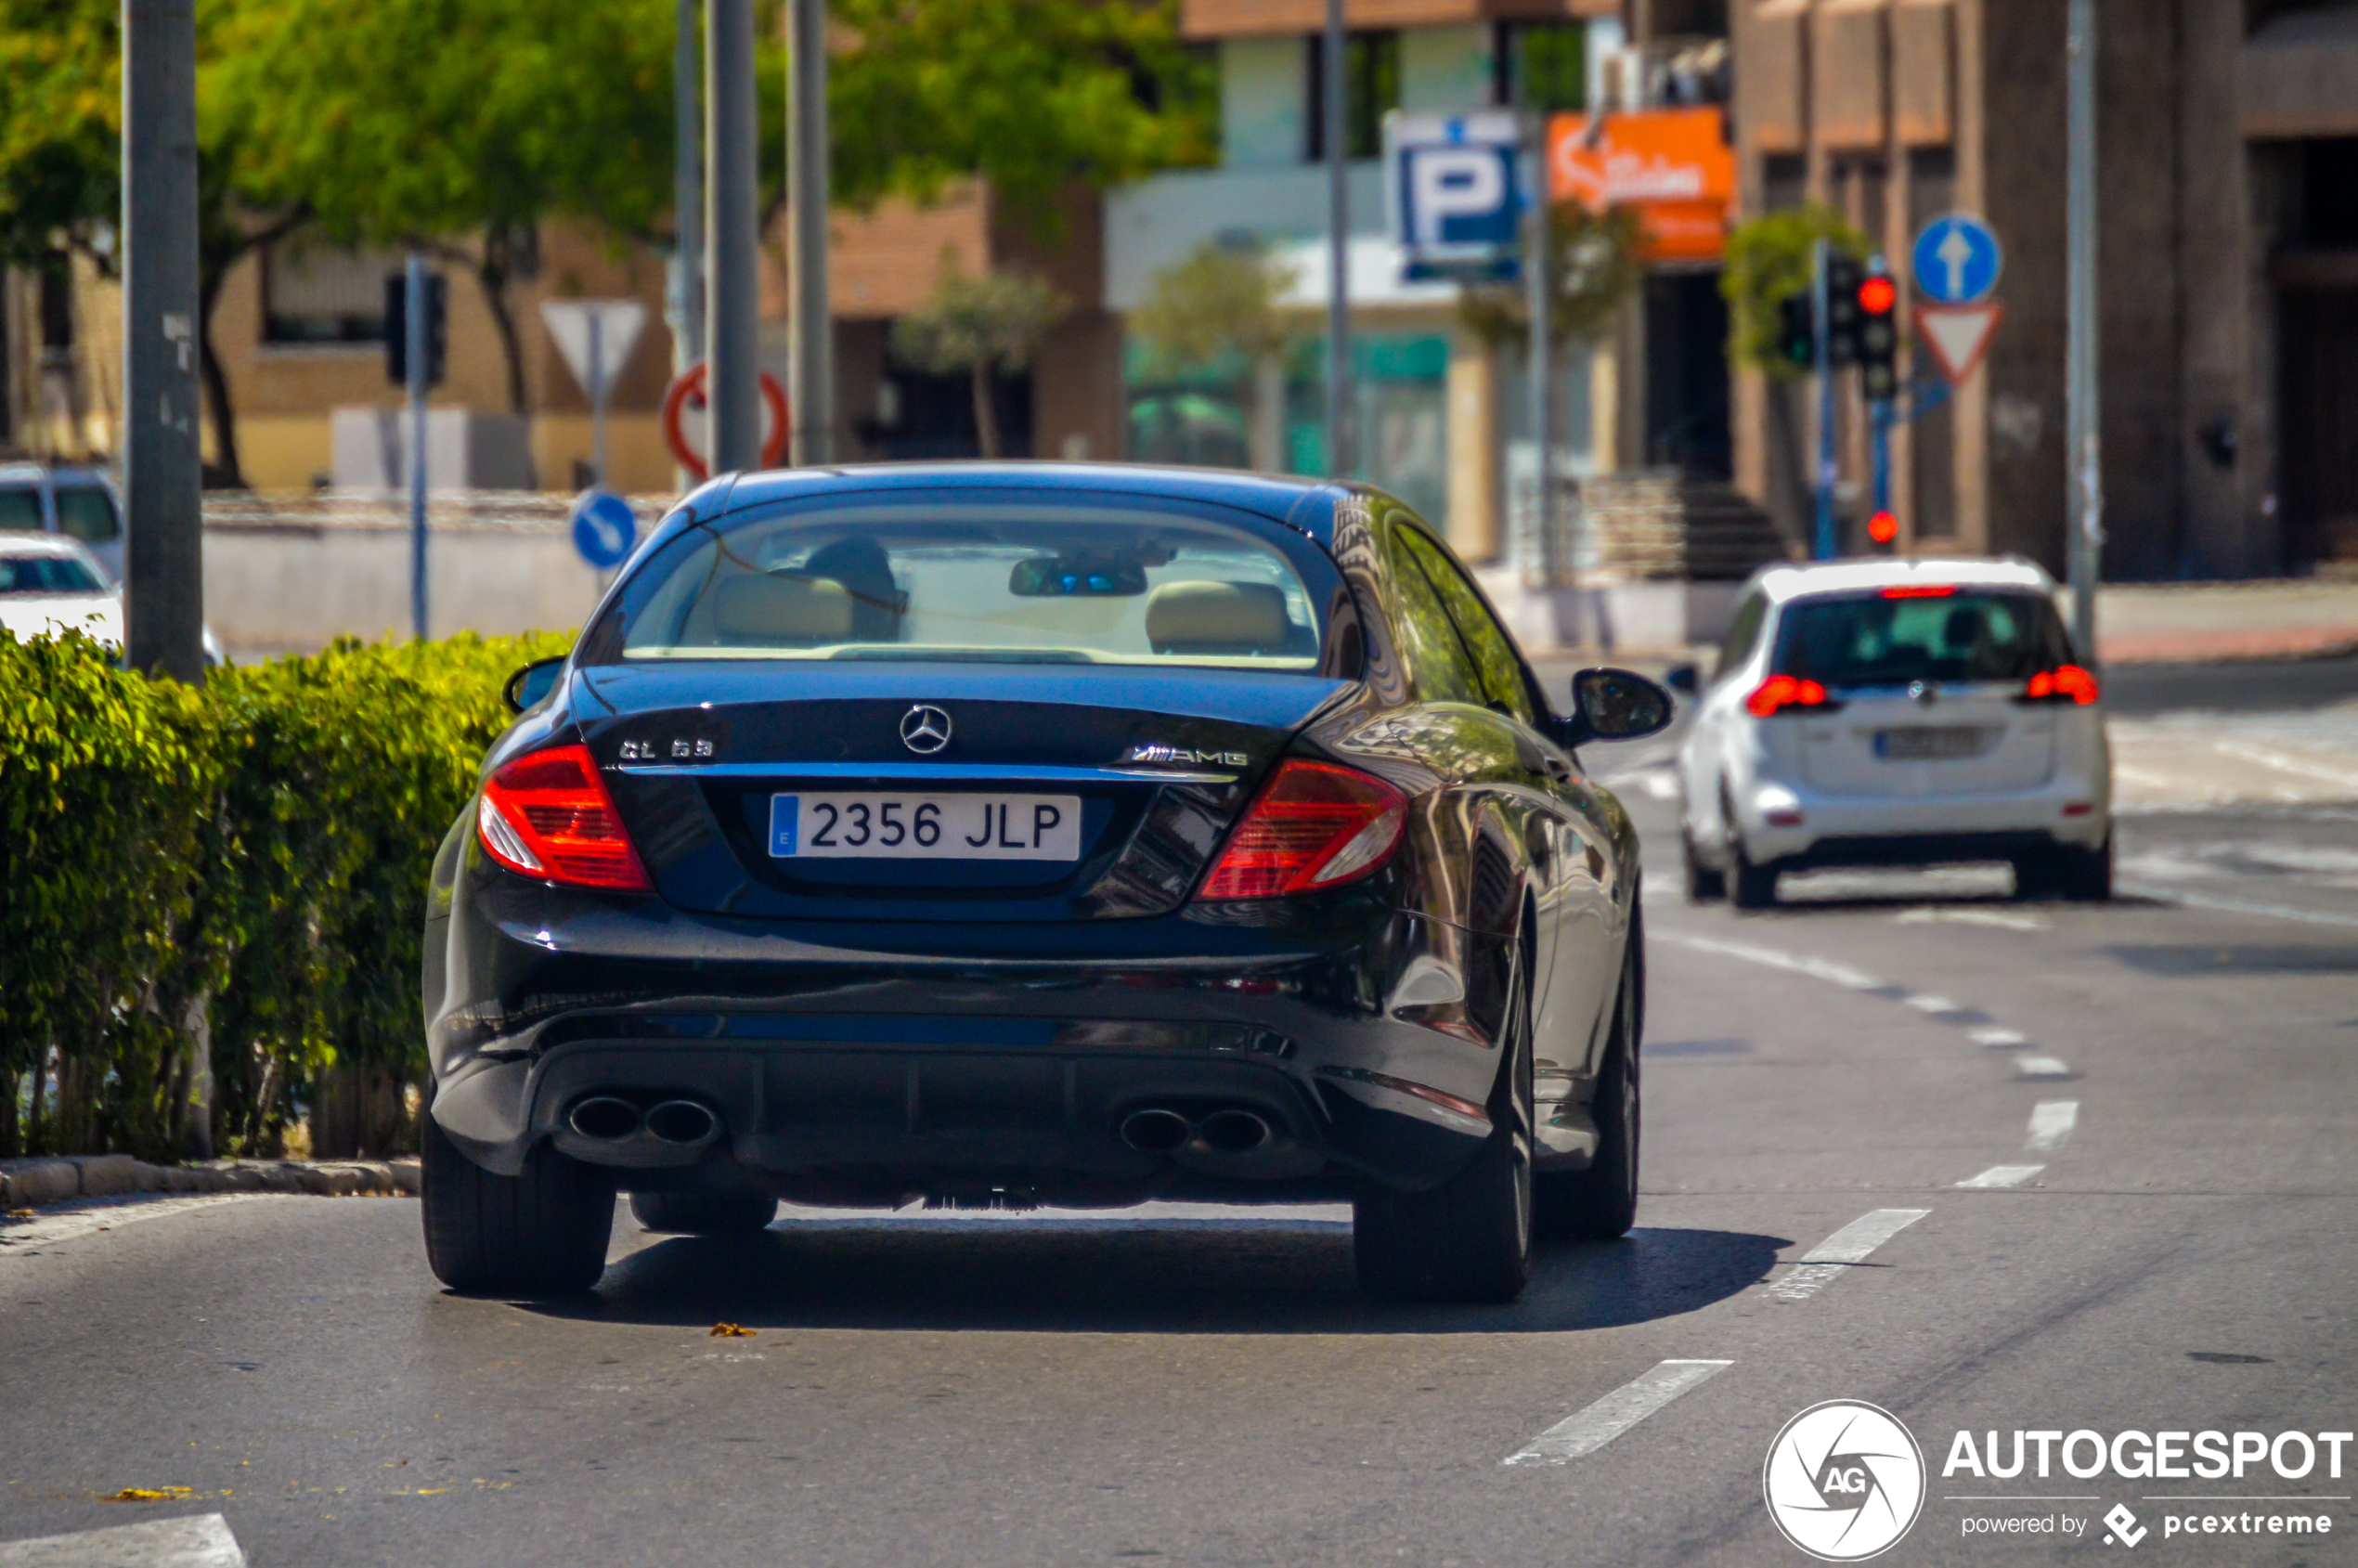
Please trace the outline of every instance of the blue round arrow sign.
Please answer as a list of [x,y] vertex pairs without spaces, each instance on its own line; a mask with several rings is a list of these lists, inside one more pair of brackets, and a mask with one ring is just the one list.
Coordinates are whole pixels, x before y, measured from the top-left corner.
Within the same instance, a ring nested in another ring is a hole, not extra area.
[[1912,269],[1919,291],[1927,300],[1943,305],[1963,305],[1981,301],[1994,289],[2002,269],[2002,251],[1993,230],[1979,217],[1963,214],[1952,214],[1932,220],[1920,233],[1912,249]]
[[638,539],[638,521],[627,500],[611,491],[594,487],[584,492],[575,502],[571,517],[572,536],[578,552],[589,564],[602,570],[617,566],[628,557]]

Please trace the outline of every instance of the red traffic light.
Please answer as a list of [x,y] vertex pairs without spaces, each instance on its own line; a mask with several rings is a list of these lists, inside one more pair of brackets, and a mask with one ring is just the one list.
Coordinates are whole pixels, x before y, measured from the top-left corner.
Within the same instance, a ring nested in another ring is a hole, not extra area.
[[1859,287],[1857,297],[1859,307],[1870,316],[1887,315],[1895,309],[1897,299],[1896,287],[1888,277],[1876,276],[1866,279]]
[[1872,513],[1868,523],[1868,533],[1871,539],[1876,544],[1889,544],[1895,539],[1898,531],[1898,523],[1895,514],[1886,509]]

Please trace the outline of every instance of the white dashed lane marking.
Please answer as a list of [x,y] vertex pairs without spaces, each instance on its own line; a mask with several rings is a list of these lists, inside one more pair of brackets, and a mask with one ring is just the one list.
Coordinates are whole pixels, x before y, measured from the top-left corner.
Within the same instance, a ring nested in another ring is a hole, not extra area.
[[1850,1267],[1857,1265],[1898,1233],[1931,1212],[1924,1209],[1885,1209],[1873,1211],[1840,1229],[1802,1257],[1794,1271],[1769,1287],[1769,1294],[1781,1301],[1796,1302],[1808,1300]]
[[2045,1101],[2036,1105],[2029,1120],[2027,1148],[2035,1152],[2052,1152],[2061,1147],[2076,1128],[2079,1108],[2078,1101]]
[[1944,997],[1924,993],[1914,993],[1904,998],[1906,1004],[1930,1015],[1936,1016],[1964,1011],[1959,1004]]
[[222,1515],[214,1513],[0,1544],[0,1568],[245,1568],[247,1559]]
[[1530,1443],[1502,1461],[1505,1466],[1561,1465],[1593,1453],[1633,1426],[1733,1364],[1730,1360],[1669,1359],[1543,1432]]
[[2044,1164],[1994,1166],[1973,1177],[1956,1184],[1960,1188],[2009,1188],[2018,1186],[2045,1170]]
[[1968,1037],[1977,1044],[1996,1048],[2021,1046],[2028,1043],[2026,1036],[2018,1030],[2002,1028],[1982,1028],[1972,1030]]
[[2067,1079],[2073,1075],[2066,1062],[2053,1056],[2028,1055],[2015,1057],[2016,1077],[2032,1080],[2054,1080]]

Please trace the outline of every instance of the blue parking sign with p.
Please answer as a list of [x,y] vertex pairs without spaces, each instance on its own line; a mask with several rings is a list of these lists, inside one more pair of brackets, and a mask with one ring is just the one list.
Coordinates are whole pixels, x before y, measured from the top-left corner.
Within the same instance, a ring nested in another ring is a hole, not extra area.
[[1517,255],[1522,215],[1527,203],[1525,157],[1520,127],[1513,114],[1492,112],[1455,116],[1396,113],[1387,122],[1388,199],[1393,240],[1406,251],[1409,277],[1510,275]]

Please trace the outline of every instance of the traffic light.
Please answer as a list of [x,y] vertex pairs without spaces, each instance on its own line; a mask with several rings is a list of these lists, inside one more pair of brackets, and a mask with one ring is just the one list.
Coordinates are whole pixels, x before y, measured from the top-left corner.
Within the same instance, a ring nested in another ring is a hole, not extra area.
[[1870,401],[1888,401],[1898,395],[1897,352],[1899,338],[1896,319],[1897,286],[1879,266],[1859,283],[1854,295],[1859,314],[1857,334],[1862,394]]
[[1848,254],[1830,250],[1826,261],[1826,294],[1828,305],[1828,363],[1835,369],[1851,365],[1860,360],[1862,315],[1859,295],[1863,276],[1860,265]]
[[1887,546],[1896,539],[1898,532],[1898,523],[1896,514],[1887,509],[1875,511],[1869,520],[1867,529],[1870,539],[1878,546]]
[[1780,357],[1804,370],[1814,369],[1816,355],[1814,316],[1810,289],[1806,288],[1786,297],[1779,305],[1780,323],[1776,350]]
[[[397,386],[408,384],[408,286],[405,273],[387,275],[384,292],[387,372],[389,381]],[[427,274],[425,333],[426,344],[425,384],[431,387],[443,383],[447,366],[447,279],[443,274]]]

